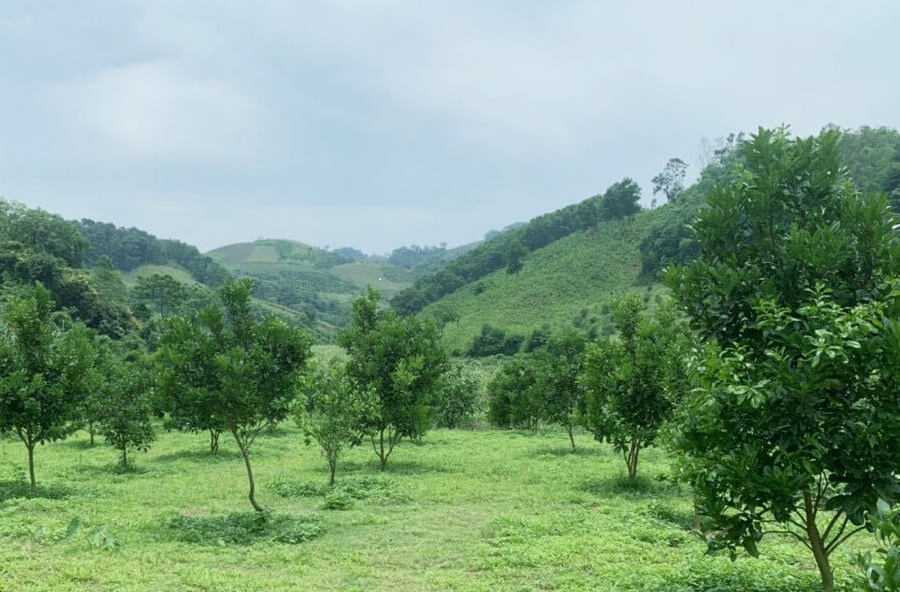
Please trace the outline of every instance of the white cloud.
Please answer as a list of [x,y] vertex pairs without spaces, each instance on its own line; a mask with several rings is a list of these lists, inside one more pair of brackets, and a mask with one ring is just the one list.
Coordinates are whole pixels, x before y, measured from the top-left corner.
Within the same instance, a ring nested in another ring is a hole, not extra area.
[[174,60],[160,60],[104,69],[82,80],[53,85],[48,92],[51,103],[57,108],[61,121],[96,151],[86,157],[114,161],[228,165],[248,162],[258,157],[267,123],[263,110],[244,90],[186,69]]

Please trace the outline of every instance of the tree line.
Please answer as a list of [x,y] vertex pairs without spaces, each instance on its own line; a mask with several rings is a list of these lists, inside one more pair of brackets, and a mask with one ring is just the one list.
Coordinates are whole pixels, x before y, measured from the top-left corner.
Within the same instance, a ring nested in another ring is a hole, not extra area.
[[196,247],[171,239],[160,239],[140,229],[119,227],[113,224],[83,219],[74,223],[81,236],[86,240],[85,263],[93,266],[104,257],[108,257],[116,268],[122,271],[130,271],[143,265],[163,265],[171,261],[176,263],[185,269],[199,282],[212,287],[220,286],[231,278],[230,273],[221,265],[209,257],[202,255]]

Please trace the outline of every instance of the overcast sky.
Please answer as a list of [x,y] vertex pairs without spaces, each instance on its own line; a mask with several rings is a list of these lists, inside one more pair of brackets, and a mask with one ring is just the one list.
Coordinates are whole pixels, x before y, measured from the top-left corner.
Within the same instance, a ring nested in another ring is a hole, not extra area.
[[289,238],[321,246],[350,246],[381,253],[403,244],[459,244],[480,238],[485,232],[584,199],[628,175],[642,185],[645,204],[652,198],[649,179],[674,155],[686,160],[696,175],[702,137],[714,140],[732,131],[789,123],[796,133],[812,134],[830,121],[846,128],[867,124],[900,127],[900,1],[667,1],[463,0],[107,1],[0,0],[0,196],[75,218],[89,217],[184,240],[205,249],[266,236]]

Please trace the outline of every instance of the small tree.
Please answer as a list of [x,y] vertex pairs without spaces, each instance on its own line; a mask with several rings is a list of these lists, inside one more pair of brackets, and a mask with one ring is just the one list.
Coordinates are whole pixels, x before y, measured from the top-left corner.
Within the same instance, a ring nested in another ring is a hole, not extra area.
[[475,376],[465,370],[463,366],[456,364],[442,377],[435,394],[432,409],[436,425],[452,429],[456,428],[459,424],[472,416],[477,409],[479,384]]
[[523,260],[528,254],[528,248],[519,240],[515,240],[510,244],[509,249],[506,255],[507,265],[506,269],[507,273],[511,275],[516,274],[523,269],[524,265]]
[[672,407],[666,388],[668,371],[678,364],[681,354],[679,336],[684,334],[677,327],[672,313],[663,308],[655,319],[647,314],[638,295],[630,294],[614,300],[612,307],[618,338],[598,341],[587,349],[581,381],[587,390],[586,413],[586,424],[598,440],[612,443],[616,451],[623,454],[630,480],[637,476],[640,450],[648,446],[653,445],[664,422],[671,417]]
[[87,376],[95,361],[94,333],[81,324],[75,324],[63,329],[56,326],[51,318],[54,304],[49,292],[39,285],[25,288],[2,302],[0,313],[0,431],[13,431],[22,441],[28,452],[29,477],[32,490],[36,488],[34,464],[34,449],[37,444],[63,439],[76,427]]
[[328,368],[318,368],[304,376],[301,380],[300,392],[306,396],[294,409],[294,418],[309,445],[313,440],[318,444],[329,466],[330,472],[329,485],[334,485],[338,457],[345,446],[357,444],[361,438],[359,427],[362,419],[371,416],[375,409],[375,398],[372,392],[357,390],[349,379],[343,366],[335,365]]
[[536,432],[543,415],[543,403],[540,391],[537,387],[538,381],[538,372],[532,360],[512,359],[503,364],[500,369],[487,385],[489,406],[488,411],[488,419],[493,426],[504,428],[519,427],[529,429]]
[[537,352],[535,361],[537,376],[535,387],[541,398],[544,418],[565,428],[568,434],[573,451],[576,450],[573,431],[575,426],[579,425],[584,411],[585,399],[585,390],[579,380],[582,369],[586,341],[571,328],[552,336],[545,347]]
[[370,436],[373,448],[380,461],[380,470],[385,470],[389,456],[403,437],[421,437],[428,430],[430,403],[439,378],[447,368],[447,356],[440,343],[440,332],[433,323],[412,317],[401,317],[390,310],[381,315],[376,308],[381,295],[370,287],[368,297],[357,299],[353,306],[353,326],[340,334],[339,343],[347,349],[349,356],[347,373],[357,390],[374,392],[378,402],[376,412],[362,420],[360,430]]
[[832,130],[810,139],[793,139],[782,129],[761,131],[739,149],[746,165],[729,184],[716,188],[694,226],[702,256],[689,266],[668,270],[666,280],[697,331],[710,343],[711,354],[697,359],[697,384],[678,411],[676,447],[697,493],[700,514],[704,516],[712,548],[745,549],[754,556],[764,534],[778,532],[794,536],[810,549],[827,592],[835,587],[829,556],[863,525],[865,511],[874,510],[878,497],[895,502],[899,492],[896,451],[900,448],[900,330],[895,320],[900,310],[896,280],[900,257],[893,219],[884,196],[861,196],[849,181],[839,155],[840,132]]
[[121,452],[123,469],[128,467],[128,449],[147,451],[155,439],[155,435],[151,421],[151,383],[147,370],[139,363],[119,361],[113,361],[107,364],[106,397],[106,404],[101,415],[100,432],[109,443]]
[[252,318],[250,309],[253,280],[243,279],[225,284],[220,291],[222,307],[207,308],[197,319],[174,317],[167,321],[158,356],[161,373],[160,380],[171,397],[169,401],[176,416],[192,418],[195,409],[201,408],[212,413],[210,426],[224,426],[233,436],[243,456],[249,483],[249,501],[256,511],[264,510],[255,500],[255,482],[250,459],[250,448],[262,430],[283,420],[288,414],[296,394],[297,376],[309,357],[312,339],[305,330],[293,328],[271,315],[259,321]]

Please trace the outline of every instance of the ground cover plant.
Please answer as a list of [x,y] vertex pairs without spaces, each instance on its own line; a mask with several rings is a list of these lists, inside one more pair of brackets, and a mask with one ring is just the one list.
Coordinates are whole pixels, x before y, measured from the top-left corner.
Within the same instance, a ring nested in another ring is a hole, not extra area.
[[[161,430],[152,449],[131,455],[136,471],[119,473],[117,451],[104,446],[89,447],[86,431],[43,447],[41,489],[29,499],[27,481],[14,497],[0,497],[0,589],[26,592],[117,590],[123,592],[214,590],[218,592],[312,590],[474,590],[479,591],[596,590],[658,592],[817,592],[819,578],[802,545],[786,537],[774,537],[758,560],[706,555],[706,544],[691,534],[691,492],[668,478],[671,468],[665,454],[653,448],[643,451],[641,476],[631,485],[620,456],[585,432],[575,432],[579,452],[573,454],[563,429],[541,434],[494,430],[432,430],[419,442],[401,442],[402,452],[383,475],[370,449],[355,448],[345,451],[341,480],[354,503],[346,510],[324,509],[328,469],[316,448],[301,445],[301,434],[289,421],[274,435],[260,435],[253,452],[259,482],[279,528],[260,530],[243,497],[246,487],[241,454],[232,440],[223,440],[219,456],[208,455],[205,435]],[[20,443],[0,439],[0,489],[25,477]],[[67,530],[76,516],[88,538],[99,529],[119,542],[110,548],[90,545],[81,533],[67,542]],[[838,552],[834,557],[839,589],[849,591],[855,569],[850,556]],[[323,488],[315,495],[280,495],[277,483],[311,483]],[[869,536],[854,540],[852,551],[875,551]],[[42,488],[66,488],[58,495],[43,495]]]

